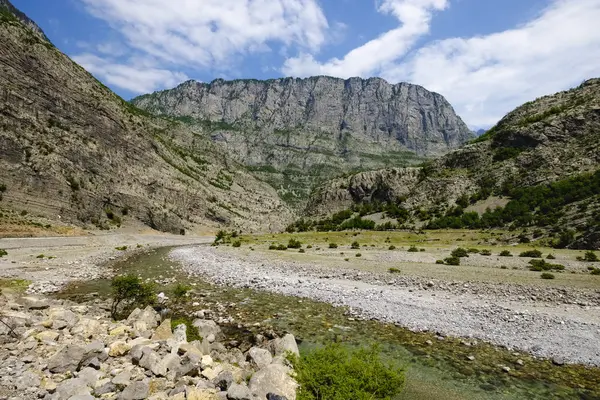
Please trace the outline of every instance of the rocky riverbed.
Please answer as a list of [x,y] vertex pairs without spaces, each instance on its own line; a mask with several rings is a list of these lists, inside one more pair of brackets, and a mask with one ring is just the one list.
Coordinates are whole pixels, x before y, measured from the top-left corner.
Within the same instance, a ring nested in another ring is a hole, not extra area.
[[211,319],[197,318],[192,323],[202,339],[188,342],[186,324],[178,324],[173,331],[171,320],[162,318],[152,307],[134,310],[126,320],[115,322],[109,318],[110,303],[99,299],[83,304],[37,297],[2,294],[0,300],[2,325],[0,323],[0,399],[84,400],[97,398],[127,400],[145,399],[244,400],[268,399],[273,400],[295,400],[296,384],[285,356],[288,352],[298,354],[298,348],[292,335],[277,336],[273,331],[254,335],[251,343],[226,341],[220,326]]
[[230,250],[205,246],[175,249],[170,256],[181,263],[188,273],[207,277],[215,283],[269,291],[287,295],[305,297],[349,308],[348,317],[374,319],[397,324],[415,331],[438,331],[440,341],[446,335],[483,340],[512,349],[526,351],[536,356],[550,358],[557,364],[578,363],[600,366],[600,344],[594,338],[600,334],[600,314],[598,291],[537,287],[456,282],[425,281],[421,278],[407,277],[347,270],[339,270],[292,262],[268,260],[259,255],[242,257]]

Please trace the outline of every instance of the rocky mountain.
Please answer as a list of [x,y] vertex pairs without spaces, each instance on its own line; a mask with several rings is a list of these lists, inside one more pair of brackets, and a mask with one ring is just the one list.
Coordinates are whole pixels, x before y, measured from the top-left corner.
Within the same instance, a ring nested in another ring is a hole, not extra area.
[[16,18],[29,28],[31,31],[44,40],[49,41],[49,40],[44,33],[40,27],[32,20],[26,15],[16,8],[7,0],[0,0],[0,12],[1,18],[6,19],[11,19]]
[[[541,188],[546,197],[561,191],[560,184],[568,188],[565,201],[553,215],[553,228],[559,232],[569,227],[580,232],[591,234],[598,228],[597,242],[600,246],[600,199],[594,178],[600,169],[600,79],[592,79],[573,89],[543,97],[519,107],[507,115],[494,127],[466,146],[430,162],[420,169],[387,169],[357,174],[327,182],[316,189],[311,197],[305,214],[314,216],[330,214],[350,207],[355,204],[377,201],[399,203],[414,216],[423,215],[425,220],[442,216],[458,203],[463,203],[468,211],[478,211],[481,215],[488,207],[504,206],[514,195],[524,195],[514,189]],[[585,189],[587,195],[580,202],[577,196]],[[533,213],[540,210],[528,210]]]
[[263,81],[253,80],[226,81],[219,79],[209,83],[188,81],[173,89],[137,97],[131,101],[134,105],[154,114],[169,116],[203,127],[207,136],[279,190],[284,198],[301,203],[315,182],[352,171],[375,169],[388,166],[405,166],[418,163],[425,157],[443,154],[462,145],[472,137],[472,133],[444,98],[419,86],[403,83],[393,85],[380,78],[363,79],[353,78],[346,80],[323,76],[304,79],[288,78]]
[[118,97],[51,44],[28,18],[15,10],[6,0],[2,0],[3,5],[0,23],[0,193],[0,221],[13,213],[44,216],[52,220],[73,222],[86,227],[109,228],[140,221],[155,229],[179,233],[189,229],[214,229],[225,226],[256,230],[279,229],[291,215],[290,211],[279,199],[274,189],[255,177],[191,127],[180,123],[152,117]]

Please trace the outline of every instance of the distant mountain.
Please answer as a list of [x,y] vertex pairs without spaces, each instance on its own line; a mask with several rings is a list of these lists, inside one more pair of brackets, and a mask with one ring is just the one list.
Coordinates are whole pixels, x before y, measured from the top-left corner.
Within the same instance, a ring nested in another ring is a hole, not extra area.
[[480,136],[484,134],[486,133],[484,132],[488,131],[484,129],[480,129],[476,131],[476,136]]
[[199,229],[211,230],[228,227],[250,230],[278,230],[291,218],[291,213],[272,187],[256,178],[211,142],[186,125],[153,117],[121,99],[47,41],[39,27],[5,0],[1,0],[0,12],[0,202],[0,224],[9,213],[41,215],[52,219],[70,222],[89,228],[96,227],[107,229],[139,221],[155,229],[177,233]]

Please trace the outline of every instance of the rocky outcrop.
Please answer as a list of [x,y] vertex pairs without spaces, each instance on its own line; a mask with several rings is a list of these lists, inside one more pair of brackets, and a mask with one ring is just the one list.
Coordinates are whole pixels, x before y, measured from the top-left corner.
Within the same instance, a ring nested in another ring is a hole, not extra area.
[[291,212],[279,199],[275,190],[267,184],[256,179],[242,166],[231,159],[208,140],[201,137],[189,127],[149,116],[124,101],[63,54],[20,17],[7,18],[4,12],[0,21],[0,176],[1,199],[0,207],[82,225],[87,228],[97,227],[107,229],[140,221],[155,229],[178,234],[197,229],[217,229],[223,225],[251,230],[279,230],[291,216]]
[[[150,307],[143,310],[136,309],[125,321],[113,322],[108,316],[110,305],[100,300],[85,305],[58,300],[51,300],[0,294],[1,318],[3,322],[0,326],[0,398],[36,398],[54,400],[92,399],[96,398],[125,400],[148,399],[215,400],[219,399],[244,400],[273,398],[295,400],[297,384],[290,365],[281,354],[287,350],[297,353],[295,338],[290,334],[268,341],[258,333],[255,338],[255,345],[248,350],[249,344],[232,345],[209,340],[205,337],[187,342],[185,324],[181,324],[172,332],[170,319],[165,319],[157,328],[155,322],[162,318]],[[54,325],[67,314],[73,317],[69,324],[59,328]],[[42,309],[30,305],[43,303],[48,307]]]
[[44,33],[40,27],[32,20],[26,15],[11,4],[9,0],[0,0],[0,13],[2,19],[11,19],[15,18],[26,26],[34,33],[39,37],[44,40],[49,42],[49,40]]

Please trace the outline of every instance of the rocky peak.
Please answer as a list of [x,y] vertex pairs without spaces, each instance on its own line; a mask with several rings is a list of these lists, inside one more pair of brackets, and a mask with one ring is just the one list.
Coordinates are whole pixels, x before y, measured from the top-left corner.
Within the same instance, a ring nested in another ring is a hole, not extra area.
[[26,15],[11,4],[10,0],[0,0],[0,15],[4,18],[10,18],[11,16],[17,19],[22,23],[29,28],[41,38],[49,42],[49,40],[44,33],[40,27],[32,20]]

